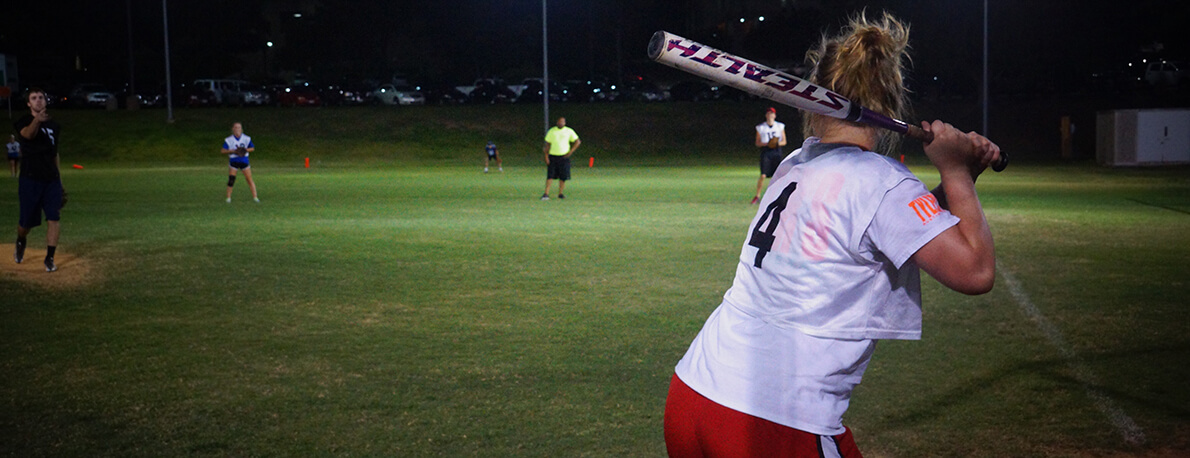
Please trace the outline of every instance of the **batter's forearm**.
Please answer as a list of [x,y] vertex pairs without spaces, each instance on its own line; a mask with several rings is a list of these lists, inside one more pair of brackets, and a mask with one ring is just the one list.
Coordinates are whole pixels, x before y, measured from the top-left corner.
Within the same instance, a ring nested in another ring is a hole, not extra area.
[[985,274],[994,275],[995,263],[994,243],[991,232],[976,192],[974,181],[968,173],[943,173],[942,182],[936,190],[941,189],[935,196],[942,195],[938,202],[953,214],[960,219],[958,226],[961,235],[971,249],[972,258]]

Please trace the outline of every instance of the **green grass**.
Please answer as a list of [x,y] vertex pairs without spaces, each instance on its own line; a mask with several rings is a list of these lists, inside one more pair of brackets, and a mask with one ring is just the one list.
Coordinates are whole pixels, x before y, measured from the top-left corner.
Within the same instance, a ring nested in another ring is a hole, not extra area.
[[[185,110],[171,127],[154,120],[165,113],[64,112],[64,163],[86,162],[63,177],[73,199],[63,218],[62,253],[79,257],[56,274],[77,283],[49,286],[5,273],[0,282],[0,455],[82,455],[663,456],[661,425],[666,389],[674,365],[729,284],[753,208],[746,205],[755,177],[750,152],[732,157],[732,133],[708,128],[703,156],[667,140],[689,125],[631,137],[632,125],[659,116],[695,122],[682,105],[576,107],[568,117],[597,157],[597,168],[577,167],[565,201],[538,202],[544,172],[536,164],[541,116],[532,107],[430,108],[423,110]],[[995,234],[1000,265],[1014,276],[1094,378],[1092,389],[1108,397],[1146,432],[1147,445],[1128,446],[1087,394],[1087,387],[1000,282],[991,294],[966,298],[925,278],[925,338],[920,342],[882,342],[845,418],[867,456],[1023,456],[1180,455],[1190,452],[1189,338],[1185,311],[1190,245],[1190,175],[1186,170],[1111,170],[1090,166],[1016,165],[1006,173],[980,178],[980,193]],[[224,165],[213,150],[231,117],[242,117],[261,149],[253,158],[263,204],[252,204],[238,183],[233,204],[222,203]],[[480,174],[483,141],[503,131],[507,162],[504,174]],[[15,194],[0,193],[0,215],[16,213]],[[747,107],[710,105],[714,115],[729,118]],[[329,147],[310,170],[300,168],[300,158]],[[40,249],[44,230],[37,229],[30,244]],[[927,183],[937,180],[925,167],[916,169]],[[138,131],[142,144],[120,142]],[[86,265],[85,278],[68,276]]]

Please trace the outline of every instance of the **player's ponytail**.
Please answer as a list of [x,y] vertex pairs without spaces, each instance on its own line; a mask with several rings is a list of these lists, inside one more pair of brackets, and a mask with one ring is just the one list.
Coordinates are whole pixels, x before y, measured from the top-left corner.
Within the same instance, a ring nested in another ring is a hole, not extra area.
[[[850,19],[848,24],[834,37],[823,36],[818,47],[807,52],[806,59],[812,69],[808,79],[812,82],[838,93],[861,105],[881,114],[897,119],[905,119],[909,108],[906,89],[903,81],[904,61],[909,59],[907,54],[909,27],[885,11],[879,20],[870,20],[862,12]],[[847,122],[810,113],[803,113],[803,134],[808,137],[822,132],[820,122]],[[854,126],[875,129],[879,139],[877,150],[891,152],[900,137],[887,131],[858,124]]]

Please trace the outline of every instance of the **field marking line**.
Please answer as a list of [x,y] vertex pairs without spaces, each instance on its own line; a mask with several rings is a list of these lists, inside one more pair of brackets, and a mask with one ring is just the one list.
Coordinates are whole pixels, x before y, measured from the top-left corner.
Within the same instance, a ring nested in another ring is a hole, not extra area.
[[1143,445],[1146,441],[1144,431],[1123,410],[1116,406],[1112,399],[1094,387],[1098,382],[1097,378],[1066,342],[1060,330],[1038,310],[1015,277],[998,260],[996,265],[1010,292],[1025,314],[1035,323],[1052,346],[1058,350],[1076,379],[1082,384],[1087,394],[1094,402],[1096,408],[1104,414],[1128,444]]

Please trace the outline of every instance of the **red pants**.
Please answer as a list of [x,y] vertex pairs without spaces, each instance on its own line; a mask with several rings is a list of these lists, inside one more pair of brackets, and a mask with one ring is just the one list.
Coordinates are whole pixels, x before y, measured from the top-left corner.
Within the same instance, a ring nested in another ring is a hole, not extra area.
[[821,436],[792,428],[736,411],[718,404],[692,390],[675,375],[672,379],[666,405],[664,424],[665,439],[669,456],[677,458],[728,457],[775,457],[862,458],[849,428],[842,434],[834,436]]

